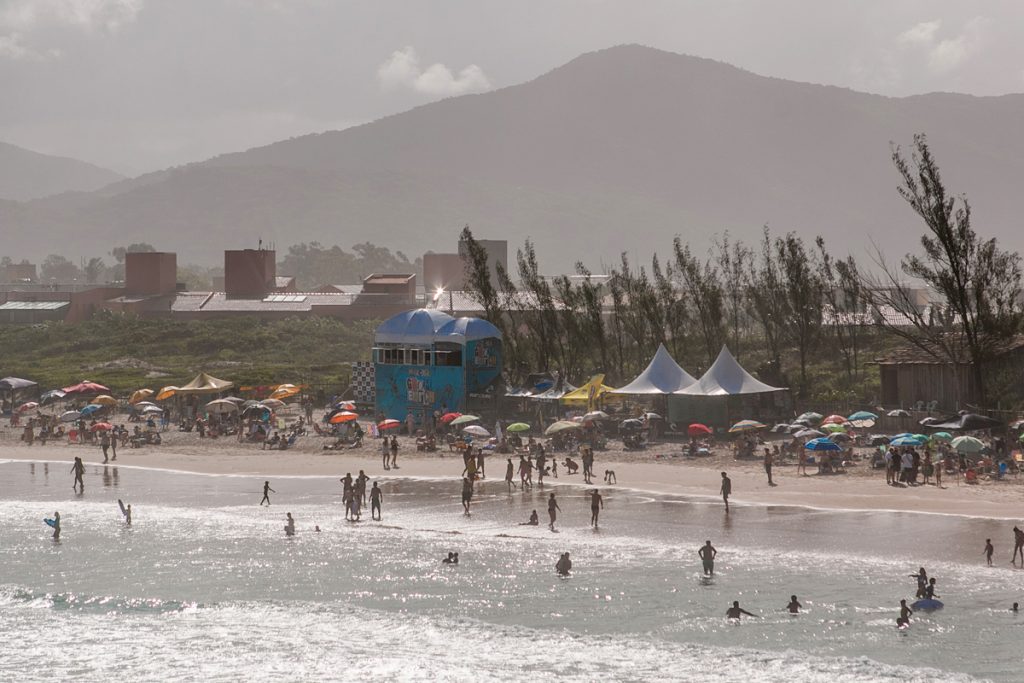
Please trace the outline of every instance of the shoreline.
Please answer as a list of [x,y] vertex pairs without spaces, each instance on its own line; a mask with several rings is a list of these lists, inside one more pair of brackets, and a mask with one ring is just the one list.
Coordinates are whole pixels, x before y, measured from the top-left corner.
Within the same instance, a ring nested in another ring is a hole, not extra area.
[[[913,513],[1011,521],[1018,518],[1006,514],[1021,503],[1024,479],[969,486],[950,482],[941,489],[929,484],[906,489],[886,486],[883,472],[860,471],[854,474],[795,476],[795,465],[777,465],[774,471],[777,486],[769,487],[762,467],[755,461],[698,462],[676,458],[661,458],[646,462],[614,460],[614,453],[600,453],[594,469],[599,476],[607,469],[614,470],[620,483],[609,485],[596,476],[593,484],[583,484],[582,474],[545,478],[550,484],[609,490],[621,488],[640,493],[679,496],[719,504],[720,471],[728,471],[735,491],[729,500],[735,504],[762,507],[782,506],[834,512]],[[383,470],[376,449],[345,452],[300,450],[268,451],[222,441],[214,444],[171,444],[149,449],[120,449],[116,466],[204,476],[215,476],[308,479],[335,477],[364,470],[373,479],[390,477],[441,481],[448,480],[456,485],[462,470],[462,459],[456,454],[400,453],[398,472]],[[99,449],[51,442],[47,447],[0,444],[0,462],[24,462],[70,464],[75,455],[81,455],[88,465],[101,465]],[[489,456],[487,468],[501,476],[484,478],[483,484],[504,484],[504,456]]]

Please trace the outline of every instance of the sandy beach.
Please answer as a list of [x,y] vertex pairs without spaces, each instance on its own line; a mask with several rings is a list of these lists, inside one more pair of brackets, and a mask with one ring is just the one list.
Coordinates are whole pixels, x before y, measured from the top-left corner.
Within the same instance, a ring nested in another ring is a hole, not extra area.
[[[794,463],[776,464],[774,471],[775,487],[769,486],[760,461],[736,460],[728,447],[716,448],[714,456],[697,459],[682,458],[678,444],[655,445],[643,452],[623,451],[618,443],[596,453],[594,470],[600,475],[609,468],[617,473],[617,487],[650,492],[719,499],[720,471],[727,471],[733,482],[732,502],[742,504],[803,506],[812,508],[878,511],[887,510],[1012,519],[1024,491],[1024,479],[1012,476],[1003,481],[985,481],[970,487],[947,476],[941,488],[931,485],[902,488],[886,486],[883,470],[871,470],[863,461],[847,468],[847,474],[798,476]],[[431,453],[417,452],[411,440],[400,436],[399,470],[383,471],[379,451],[379,441],[369,441],[360,448],[338,452],[322,450],[327,440],[313,436],[303,437],[295,448],[286,451],[264,450],[255,445],[238,443],[232,438],[200,439],[196,433],[164,432],[164,444],[137,449],[119,448],[117,464],[204,474],[260,476],[338,476],[363,470],[372,478],[394,477],[459,478],[463,468],[461,456],[446,449]],[[4,429],[0,441],[0,459],[70,461],[81,455],[88,465],[103,462],[99,447],[54,442],[28,447],[19,442],[13,430]],[[484,485],[498,486],[504,477],[505,456],[488,455]],[[567,476],[560,466],[558,479],[551,483],[584,486],[582,475]],[[566,454],[555,454],[561,463]],[[607,487],[598,477],[600,488]]]

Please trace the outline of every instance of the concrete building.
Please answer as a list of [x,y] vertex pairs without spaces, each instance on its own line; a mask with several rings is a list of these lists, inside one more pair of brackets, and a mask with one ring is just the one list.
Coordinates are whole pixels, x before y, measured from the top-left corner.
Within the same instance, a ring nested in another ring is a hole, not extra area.
[[262,298],[276,289],[276,250],[260,249],[229,250],[224,252],[224,292],[229,298]]

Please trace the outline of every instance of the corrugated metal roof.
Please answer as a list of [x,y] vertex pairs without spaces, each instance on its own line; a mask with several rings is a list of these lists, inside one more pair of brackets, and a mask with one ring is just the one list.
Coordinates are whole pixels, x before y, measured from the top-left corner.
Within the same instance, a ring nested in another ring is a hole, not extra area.
[[33,302],[25,301],[10,301],[0,305],[0,311],[23,310],[58,310],[70,306],[70,302],[66,301],[37,301]]

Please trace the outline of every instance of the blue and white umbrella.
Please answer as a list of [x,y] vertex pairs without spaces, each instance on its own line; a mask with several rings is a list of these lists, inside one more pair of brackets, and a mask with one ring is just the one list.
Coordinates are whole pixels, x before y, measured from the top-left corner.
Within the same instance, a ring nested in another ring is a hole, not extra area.
[[805,449],[813,451],[842,451],[841,446],[828,438],[819,438],[813,439],[805,444]]

